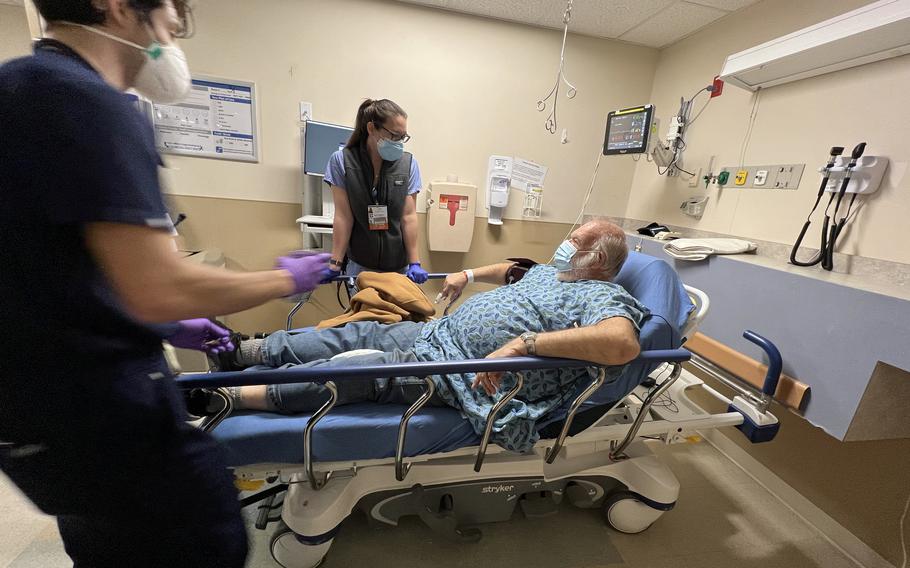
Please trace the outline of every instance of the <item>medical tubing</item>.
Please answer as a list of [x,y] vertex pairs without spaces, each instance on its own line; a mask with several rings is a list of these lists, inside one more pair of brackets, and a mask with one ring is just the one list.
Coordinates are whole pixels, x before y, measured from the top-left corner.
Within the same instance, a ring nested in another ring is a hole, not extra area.
[[853,193],[848,208],[847,213],[838,221],[835,224],[831,229],[831,237],[829,240],[830,245],[827,250],[826,259],[826,264],[832,268],[826,268],[830,271],[833,267],[833,254],[836,242],[842,233],[848,220],[857,195],[856,193]]
[[[843,147],[832,147],[829,154],[829,159],[824,170],[824,175],[819,188],[816,201],[807,217],[806,221],[800,232],[798,237],[791,250],[790,259],[791,264],[798,266],[805,267],[813,266],[821,262],[824,255],[824,244],[820,249],[816,255],[809,261],[799,261],[796,257],[799,249],[807,231],[811,224],[811,217],[816,210],[824,193],[830,178],[830,171],[836,162],[836,158],[843,153]],[[826,236],[827,231],[823,229],[822,238],[822,243],[826,242]],[[831,202],[830,198],[828,206]]]
[[844,178],[838,193],[836,205],[833,215],[830,217],[834,220],[834,224],[830,229],[828,241],[822,255],[822,267],[829,271],[833,270],[833,256],[836,246],[836,242],[840,232],[837,225],[841,225],[837,219],[837,215],[844,196],[850,181],[852,177],[852,173],[859,159],[863,154],[865,149],[866,143],[862,142],[853,149],[851,156],[851,160],[845,169],[845,173]]
[[811,225],[811,221],[807,220],[804,224],[794,244],[790,254],[790,263],[797,266],[806,267],[813,266],[821,262],[822,256],[822,250],[819,250],[815,257],[808,261],[800,261],[796,258],[798,250],[799,249],[807,231]]
[[[237,386],[310,382],[321,383],[357,379],[439,375],[478,372],[512,372],[529,370],[598,367],[605,366],[594,362],[571,359],[526,356],[494,359],[471,359],[459,361],[433,361],[360,366],[306,367],[299,366],[282,369],[254,370],[185,374],[174,378],[180,388],[216,388],[224,386]],[[642,351],[633,362],[646,362],[651,363],[688,361],[692,354],[684,349]]]
[[743,337],[749,341],[759,346],[768,356],[769,362],[765,380],[761,391],[772,398],[776,391],[782,370],[782,357],[779,350],[774,343],[762,336],[750,330],[743,331]]

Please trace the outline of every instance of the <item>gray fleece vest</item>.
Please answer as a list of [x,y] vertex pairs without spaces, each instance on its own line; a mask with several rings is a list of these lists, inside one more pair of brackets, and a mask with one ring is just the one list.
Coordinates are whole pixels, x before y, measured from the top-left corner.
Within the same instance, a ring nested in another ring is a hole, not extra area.
[[[411,154],[407,152],[396,162],[383,161],[375,193],[372,186],[373,172],[372,163],[364,147],[353,148],[345,148],[343,152],[345,172],[345,188],[353,215],[354,222],[348,248],[348,256],[357,263],[369,269],[380,271],[399,271],[407,265],[407,257],[401,227],[401,220],[410,183]],[[388,206],[389,230],[373,231],[369,229],[368,207],[375,204]]]

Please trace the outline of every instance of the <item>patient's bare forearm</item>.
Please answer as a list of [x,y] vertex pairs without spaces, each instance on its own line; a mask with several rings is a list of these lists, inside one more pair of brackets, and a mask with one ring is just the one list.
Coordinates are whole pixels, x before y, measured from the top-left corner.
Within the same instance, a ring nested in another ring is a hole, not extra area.
[[500,285],[505,283],[506,274],[515,263],[509,262],[504,262],[480,267],[472,269],[474,276],[475,282],[480,282]]
[[539,334],[536,340],[536,351],[539,356],[575,359],[590,361],[606,365],[619,365],[627,363],[636,357],[640,350],[637,336],[630,321],[622,317],[613,317],[596,325]]

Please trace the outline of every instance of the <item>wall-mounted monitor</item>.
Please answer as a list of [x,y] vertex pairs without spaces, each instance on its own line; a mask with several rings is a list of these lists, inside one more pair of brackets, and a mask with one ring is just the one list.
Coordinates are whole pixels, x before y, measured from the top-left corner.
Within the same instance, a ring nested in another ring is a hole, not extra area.
[[607,119],[605,137],[603,149],[603,155],[647,153],[651,132],[654,108],[652,104],[609,112]]
[[344,147],[353,132],[353,128],[331,124],[312,121],[308,121],[304,128],[304,142],[303,161],[304,173],[314,175],[324,175],[328,161],[333,153]]

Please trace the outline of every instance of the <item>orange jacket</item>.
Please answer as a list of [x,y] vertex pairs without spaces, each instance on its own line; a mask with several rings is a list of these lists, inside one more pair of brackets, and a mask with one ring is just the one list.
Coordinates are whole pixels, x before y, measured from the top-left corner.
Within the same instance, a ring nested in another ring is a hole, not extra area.
[[357,286],[359,290],[351,299],[350,308],[342,315],[322,321],[317,325],[317,329],[337,327],[356,321],[377,321],[383,323],[395,323],[406,321],[425,322],[436,313],[433,305],[419,287],[404,275],[397,273],[362,272],[357,278]]

